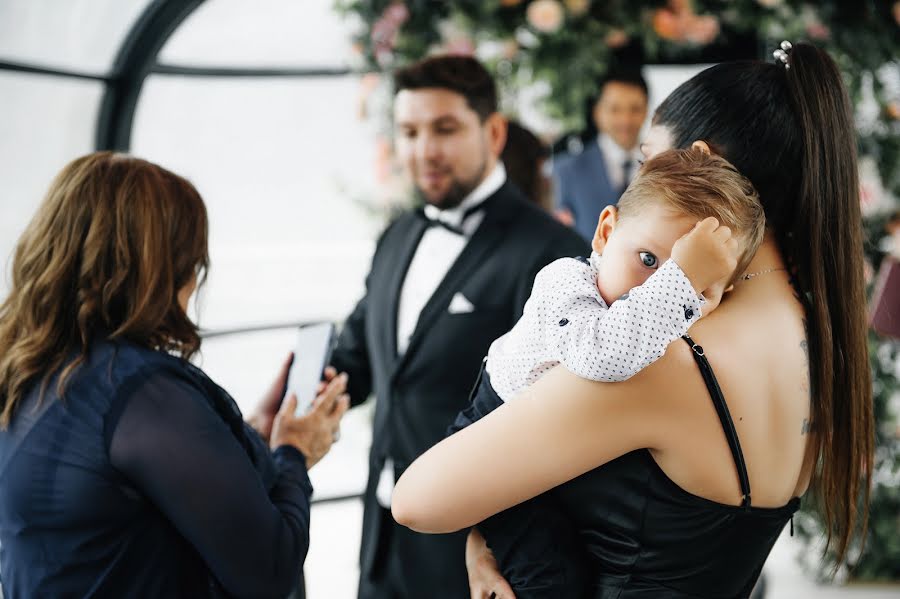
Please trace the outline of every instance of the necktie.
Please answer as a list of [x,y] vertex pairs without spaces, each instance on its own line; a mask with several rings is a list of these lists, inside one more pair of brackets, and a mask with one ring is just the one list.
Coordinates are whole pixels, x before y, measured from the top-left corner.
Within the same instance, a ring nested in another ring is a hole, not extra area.
[[632,158],[626,158],[622,166],[622,171],[623,175],[622,184],[619,195],[620,197],[625,191],[629,185],[634,164]]

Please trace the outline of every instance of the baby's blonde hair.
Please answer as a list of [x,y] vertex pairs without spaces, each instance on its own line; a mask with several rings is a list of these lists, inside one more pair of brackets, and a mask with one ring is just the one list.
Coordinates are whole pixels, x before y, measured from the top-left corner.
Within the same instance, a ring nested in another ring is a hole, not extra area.
[[708,217],[715,217],[722,225],[730,227],[742,250],[731,283],[743,274],[763,239],[765,228],[765,216],[757,193],[750,181],[725,159],[698,149],[691,148],[670,150],[659,154],[645,163],[618,203],[618,219],[638,218],[641,211],[650,204],[665,205],[675,211],[701,220]]

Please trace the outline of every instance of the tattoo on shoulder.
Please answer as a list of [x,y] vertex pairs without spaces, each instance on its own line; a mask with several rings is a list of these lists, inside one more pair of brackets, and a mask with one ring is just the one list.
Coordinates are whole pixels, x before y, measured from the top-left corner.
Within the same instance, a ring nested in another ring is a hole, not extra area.
[[805,435],[813,433],[816,431],[815,423],[807,419],[804,419],[802,424],[801,431],[801,435]]
[[809,367],[810,366],[809,357],[809,349],[807,340],[803,339],[800,344],[800,347],[804,355],[804,371],[800,389],[805,393],[809,395],[811,401],[811,391]]

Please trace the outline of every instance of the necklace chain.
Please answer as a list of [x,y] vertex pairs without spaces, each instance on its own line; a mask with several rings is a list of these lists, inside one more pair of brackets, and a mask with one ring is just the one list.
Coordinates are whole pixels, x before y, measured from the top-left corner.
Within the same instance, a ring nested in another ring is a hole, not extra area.
[[738,279],[741,281],[746,281],[758,276],[769,273],[779,271],[784,271],[788,270],[784,267],[780,267],[776,268],[772,268],[752,273],[748,273],[743,275]]

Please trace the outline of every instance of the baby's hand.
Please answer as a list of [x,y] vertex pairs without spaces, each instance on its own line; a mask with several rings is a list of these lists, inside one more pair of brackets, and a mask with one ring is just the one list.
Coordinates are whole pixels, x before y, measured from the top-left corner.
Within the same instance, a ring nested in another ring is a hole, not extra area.
[[698,294],[705,292],[710,286],[717,282],[723,282],[731,277],[737,265],[738,244],[729,227],[721,226],[716,218],[708,217],[699,223],[689,232],[676,241],[673,247],[671,257],[685,274]]

